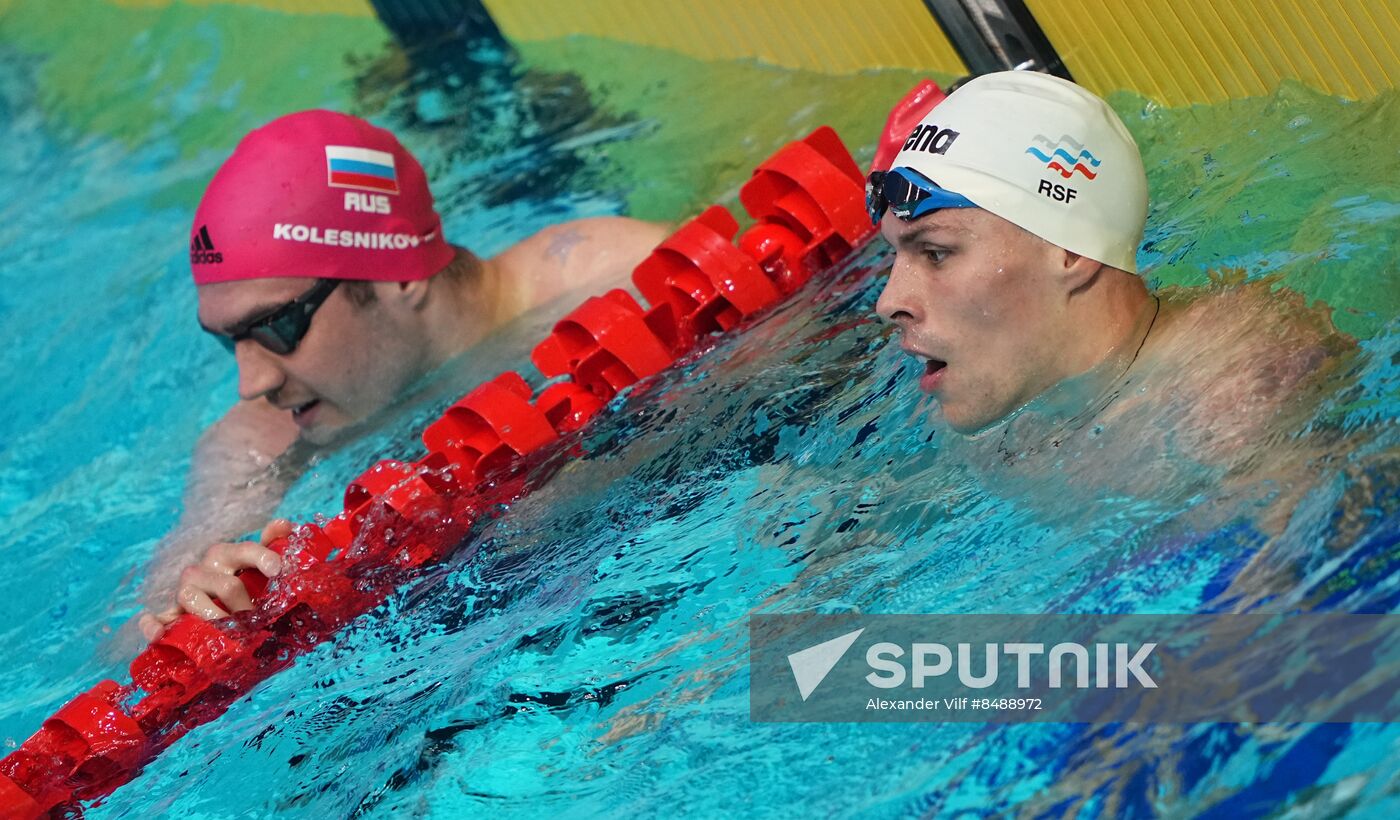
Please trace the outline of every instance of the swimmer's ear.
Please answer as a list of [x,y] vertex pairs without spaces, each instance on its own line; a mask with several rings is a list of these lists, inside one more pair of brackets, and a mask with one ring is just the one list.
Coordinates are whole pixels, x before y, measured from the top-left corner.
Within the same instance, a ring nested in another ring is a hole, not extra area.
[[1071,295],[1085,290],[1095,282],[1104,266],[1102,263],[1062,248],[1056,248],[1059,267],[1057,274],[1065,293]]
[[375,284],[377,294],[385,303],[413,310],[420,309],[427,299],[429,287],[429,280],[425,279],[395,282],[379,282]]

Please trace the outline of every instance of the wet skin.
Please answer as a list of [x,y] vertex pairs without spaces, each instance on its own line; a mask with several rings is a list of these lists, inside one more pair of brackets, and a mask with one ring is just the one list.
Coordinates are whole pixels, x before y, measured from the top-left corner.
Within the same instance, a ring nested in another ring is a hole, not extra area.
[[[1104,275],[1129,276],[1057,247],[982,209],[943,209],[908,223],[886,213],[880,232],[897,252],[890,275],[876,306],[878,314],[899,327],[901,348],[925,364],[919,387],[935,397],[948,424],[958,432],[971,433],[995,423],[1063,379],[1094,367],[1122,337],[1148,297],[1138,281],[1127,287],[1101,279]],[[1098,311],[1101,305],[1112,312],[1093,328],[1084,328],[1080,316]]]
[[[667,227],[620,217],[595,217],[549,227],[489,259],[479,260],[474,272],[454,279],[444,272],[425,281],[372,283],[373,300],[351,300],[343,286],[331,292],[315,314],[296,351],[280,356],[247,339],[235,344],[240,400],[197,444],[185,501],[187,514],[163,543],[149,581],[151,609],[139,619],[142,633],[150,640],[183,611],[211,620],[227,612],[213,603],[214,595],[233,610],[247,609],[251,603],[233,573],[246,567],[275,572],[278,557],[264,546],[290,528],[280,520],[264,526],[284,491],[319,448],[347,441],[395,410],[417,382],[520,317],[539,311],[568,311],[582,296],[624,284],[635,266],[669,233]],[[277,277],[200,286],[198,320],[209,331],[226,333],[307,293],[315,279]],[[256,527],[264,527],[258,543],[220,540]],[[171,571],[190,562],[192,548],[203,548],[203,561],[186,567],[177,581]],[[174,607],[162,607],[174,591]]]
[[[280,356],[248,338],[235,344],[239,397],[244,401],[266,400],[272,407],[289,412],[302,438],[314,444],[325,444],[347,427],[364,420],[385,406],[428,369],[422,332],[415,320],[412,294],[399,295],[397,283],[374,286],[387,297],[362,305],[353,304],[343,288],[337,288],[317,310],[304,338],[293,352]],[[219,333],[295,299],[313,286],[316,280],[301,278],[270,278],[203,285],[199,287],[199,320],[206,329]]]

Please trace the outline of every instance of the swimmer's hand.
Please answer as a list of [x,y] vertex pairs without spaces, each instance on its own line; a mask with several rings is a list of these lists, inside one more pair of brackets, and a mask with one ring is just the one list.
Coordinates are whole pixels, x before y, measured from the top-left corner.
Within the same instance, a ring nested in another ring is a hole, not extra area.
[[155,641],[169,624],[186,612],[207,620],[226,617],[230,614],[214,602],[215,597],[232,611],[244,611],[252,608],[252,601],[243,583],[235,574],[244,569],[255,569],[270,579],[281,571],[281,557],[267,547],[275,540],[289,536],[295,528],[287,519],[277,519],[264,526],[258,542],[227,542],[214,544],[206,552],[202,561],[183,570],[175,598],[175,606],[162,612],[143,614],[140,619],[140,628],[148,641]]

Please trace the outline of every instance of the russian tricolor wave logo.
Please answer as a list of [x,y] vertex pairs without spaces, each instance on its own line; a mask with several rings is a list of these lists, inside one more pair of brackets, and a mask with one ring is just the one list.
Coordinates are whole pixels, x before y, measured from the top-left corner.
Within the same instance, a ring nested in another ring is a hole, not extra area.
[[386,152],[356,147],[327,145],[325,149],[328,173],[328,186],[358,189],[397,195],[399,191],[393,155]]
[[[1096,179],[1097,169],[1102,162],[1080,143],[1068,135],[1062,135],[1059,140],[1053,141],[1041,134],[1033,136],[1033,144],[1025,152],[1048,164],[1047,168],[1057,171],[1063,178],[1069,179],[1077,170],[1090,180]],[[1087,158],[1089,165],[1083,164]]]

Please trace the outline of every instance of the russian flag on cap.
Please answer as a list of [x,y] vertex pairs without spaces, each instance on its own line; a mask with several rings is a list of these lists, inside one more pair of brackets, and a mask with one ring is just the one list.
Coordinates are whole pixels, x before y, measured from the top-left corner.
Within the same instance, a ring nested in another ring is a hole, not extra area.
[[328,185],[335,187],[353,188],[391,194],[399,193],[393,155],[386,152],[356,147],[326,145],[325,150],[327,159]]

